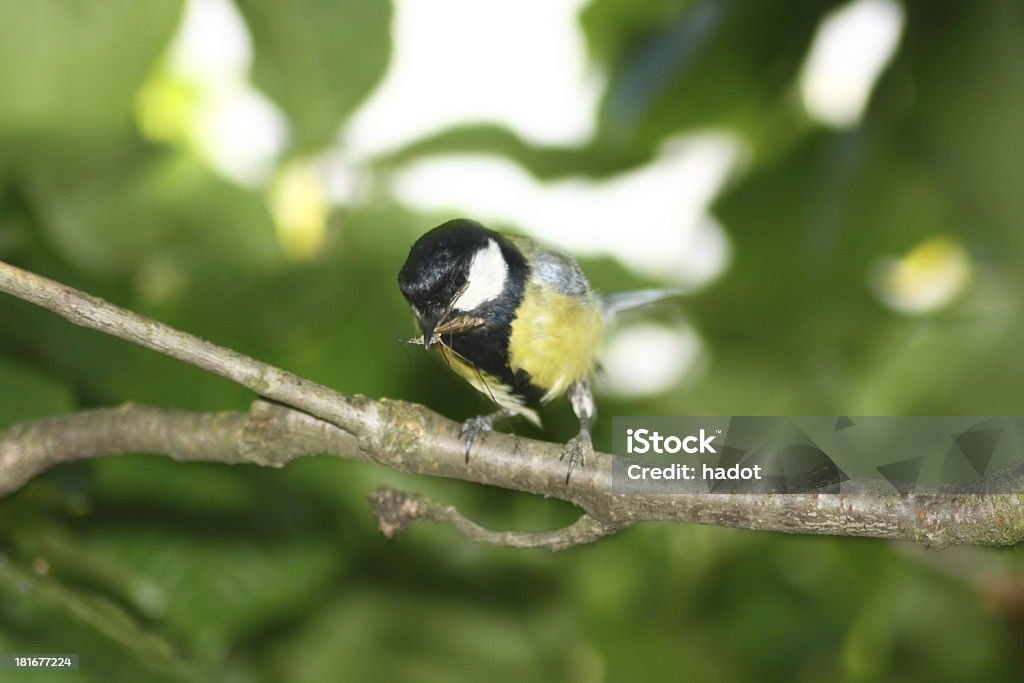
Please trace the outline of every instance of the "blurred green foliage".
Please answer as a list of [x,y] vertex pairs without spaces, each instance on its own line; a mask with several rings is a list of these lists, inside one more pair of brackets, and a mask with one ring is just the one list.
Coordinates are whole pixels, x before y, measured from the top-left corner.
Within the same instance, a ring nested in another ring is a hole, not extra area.
[[[376,533],[364,497],[379,483],[429,493],[494,527],[539,529],[567,523],[575,513],[566,505],[509,492],[398,474],[368,465],[313,458],[278,471],[178,463],[132,455],[62,466],[0,502],[0,652],[80,652],[83,668],[33,680],[85,681],[568,680],[1012,680],[1020,669],[1024,615],[1008,601],[985,601],[982,586],[950,576],[883,543],[852,539],[792,538],[712,528],[649,525],[561,555],[476,547],[447,529],[420,525],[393,543]],[[749,164],[714,207],[732,241],[734,260],[724,277],[685,306],[711,353],[706,372],[667,394],[636,401],[602,400],[601,414],[1020,414],[1024,371],[1021,363],[1024,233],[1024,5],[1013,0],[907,1],[905,34],[858,127],[840,132],[815,125],[800,106],[795,79],[829,1],[593,0],[580,16],[592,59],[610,75],[594,141],[575,148],[537,147],[492,124],[452,128],[374,162],[381,177],[410,160],[451,151],[489,152],[514,159],[542,179],[615,173],[642,165],[667,136],[713,126],[737,131],[752,151]],[[183,8],[172,0],[0,0],[0,257],[347,392],[417,400],[459,419],[485,407],[441,367],[391,341],[408,334],[408,316],[393,279],[412,238],[446,217],[417,215],[380,190],[331,213],[325,245],[309,263],[290,263],[279,247],[265,192],[223,180],[186,146],[147,138],[133,120],[139,90],[160,65]],[[198,410],[244,409],[253,397],[227,382],[105,336],[73,328],[46,311],[0,296],[0,424],[126,401]],[[254,42],[253,80],[286,114],[293,131],[288,157],[321,151],[380,79],[390,55],[389,2],[236,0]],[[873,263],[941,234],[964,246],[974,277],[959,300],[932,315],[904,316],[880,304],[867,284]],[[643,284],[609,260],[583,264],[605,291]],[[568,409],[556,405],[545,413],[554,439],[571,433]],[[1018,552],[995,553],[1020,575]],[[609,421],[600,422],[598,446],[607,448]]]
[[390,45],[390,3],[385,0],[303,0],[299,2],[281,3],[274,0],[236,0],[250,29],[255,49],[253,80],[285,110],[295,131],[297,149],[319,148],[332,141],[340,124],[370,91],[383,74],[387,63]]

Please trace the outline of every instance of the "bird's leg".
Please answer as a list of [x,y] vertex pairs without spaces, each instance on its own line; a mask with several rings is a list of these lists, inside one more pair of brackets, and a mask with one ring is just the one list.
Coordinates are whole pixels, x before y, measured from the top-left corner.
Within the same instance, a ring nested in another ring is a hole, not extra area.
[[468,464],[470,451],[475,439],[480,433],[492,431],[496,422],[501,419],[513,416],[517,413],[513,411],[503,408],[493,413],[472,418],[465,421],[462,426],[461,435],[465,443],[465,459]]
[[568,466],[565,482],[566,486],[578,462],[581,467],[585,465],[586,457],[593,453],[593,449],[590,431],[591,425],[596,412],[593,398],[588,382],[584,380],[579,380],[570,387],[569,396],[573,410],[579,420],[580,426],[580,433],[564,446],[561,459],[568,457]]

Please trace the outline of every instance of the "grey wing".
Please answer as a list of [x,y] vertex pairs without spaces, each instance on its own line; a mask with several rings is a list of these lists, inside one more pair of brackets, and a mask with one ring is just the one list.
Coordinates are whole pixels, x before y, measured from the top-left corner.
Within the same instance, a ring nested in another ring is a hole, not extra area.
[[619,312],[640,307],[665,299],[684,295],[685,291],[672,289],[647,289],[605,294],[599,296],[603,316],[606,321],[612,320]]
[[[571,256],[560,251],[541,247],[527,238],[517,237],[510,238],[523,253],[527,255],[531,265],[531,278],[561,293],[579,298],[588,298],[593,296],[589,282],[577,263]],[[620,311],[636,308],[668,298],[685,295],[685,291],[673,289],[647,289],[598,295],[598,299],[604,320],[609,323]]]
[[578,298],[585,298],[590,296],[589,282],[576,262],[571,256],[557,251],[537,248],[531,255],[532,278],[545,285],[561,293]]

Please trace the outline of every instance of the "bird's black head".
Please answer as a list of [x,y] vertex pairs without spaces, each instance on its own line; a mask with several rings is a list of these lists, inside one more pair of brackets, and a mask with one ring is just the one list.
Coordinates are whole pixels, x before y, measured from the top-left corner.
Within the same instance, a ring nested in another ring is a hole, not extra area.
[[500,234],[486,228],[477,222],[465,219],[454,219],[436,227],[419,238],[414,244],[398,276],[400,289],[416,315],[424,336],[424,343],[429,348],[435,327],[454,312],[467,312],[475,310],[498,298],[505,288],[509,268],[505,252],[509,248]]

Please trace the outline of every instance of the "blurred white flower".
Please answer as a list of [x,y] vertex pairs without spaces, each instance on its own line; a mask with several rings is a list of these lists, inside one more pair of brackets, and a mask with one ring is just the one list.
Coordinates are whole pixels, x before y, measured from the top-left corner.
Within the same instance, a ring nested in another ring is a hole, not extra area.
[[818,30],[807,58],[803,66],[800,81],[802,98],[809,115],[822,123],[839,128],[852,127],[859,122],[877,79],[894,54],[903,30],[904,12],[902,5],[894,0],[855,0],[835,10],[824,19]]
[[602,386],[610,392],[625,398],[631,398],[663,392],[677,385],[698,363],[703,353],[703,345],[697,333],[688,325],[673,327],[651,323],[639,323],[624,327],[614,332],[601,359],[603,369]]

